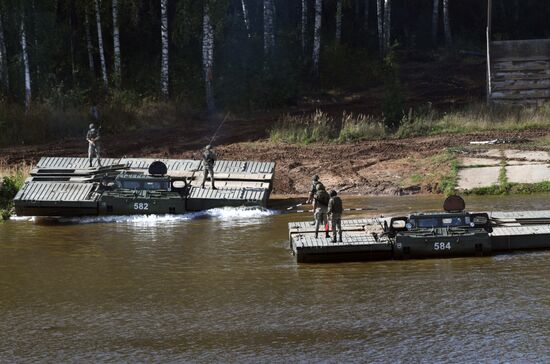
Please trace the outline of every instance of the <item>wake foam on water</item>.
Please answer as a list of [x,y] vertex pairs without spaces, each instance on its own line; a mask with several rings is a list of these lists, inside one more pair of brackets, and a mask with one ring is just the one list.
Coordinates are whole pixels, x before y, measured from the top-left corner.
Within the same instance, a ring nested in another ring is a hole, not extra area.
[[46,218],[32,217],[12,217],[11,219],[17,221],[31,221],[41,223],[80,224],[109,223],[122,223],[140,225],[150,225],[188,221],[199,219],[211,219],[223,221],[239,221],[254,222],[269,216],[276,215],[278,211],[257,207],[226,207],[222,208],[216,208],[199,212],[194,212],[178,215],[169,214],[163,215],[123,215],[101,216],[77,217]]

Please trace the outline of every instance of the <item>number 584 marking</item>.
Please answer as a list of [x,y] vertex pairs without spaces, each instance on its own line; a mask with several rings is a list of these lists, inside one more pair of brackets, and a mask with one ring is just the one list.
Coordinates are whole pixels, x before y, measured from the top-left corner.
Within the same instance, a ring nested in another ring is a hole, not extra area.
[[134,203],[134,210],[148,210],[149,204],[147,203]]
[[434,250],[451,250],[451,243],[449,242],[435,242],[434,245]]

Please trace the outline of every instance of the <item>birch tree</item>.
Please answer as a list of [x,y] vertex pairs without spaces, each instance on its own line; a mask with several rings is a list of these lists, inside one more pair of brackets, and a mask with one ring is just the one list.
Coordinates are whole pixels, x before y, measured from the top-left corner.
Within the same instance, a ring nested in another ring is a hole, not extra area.
[[384,49],[384,54],[386,54],[390,47],[391,43],[391,0],[385,0],[384,15],[384,42],[385,40]]
[[264,55],[267,56],[271,54],[275,45],[274,22],[274,7],[273,0],[263,0],[264,39]]
[[112,11],[113,33],[113,44],[114,54],[113,52],[114,60],[114,67],[113,74],[116,87],[120,87],[121,79],[121,59],[120,40],[118,20],[118,0],[112,0]]
[[446,46],[448,47],[452,47],[452,38],[450,20],[449,6],[450,0],[443,0],[443,7],[444,29]]
[[214,47],[214,34],[211,22],[208,2],[205,1],[203,19],[203,40],[202,45],[203,67],[205,86],[205,92],[207,108],[210,115],[215,111],[215,105],[212,82],[213,80]]
[[313,48],[312,61],[313,67],[313,71],[315,75],[319,75],[319,64],[321,44],[321,37],[322,15],[322,0],[315,0],[315,16],[314,31]]
[[27,37],[25,27],[25,23],[24,16],[22,13],[20,24],[20,42],[22,54],[22,58],[24,70],[24,76],[25,98],[25,111],[28,112],[31,104],[31,76],[30,71],[28,50],[27,43]]
[[336,9],[336,35],[335,33],[336,44],[340,44],[341,43],[342,25],[342,0],[337,0]]
[[97,27],[98,45],[100,57],[101,69],[103,82],[106,89],[108,88],[108,79],[106,63],[105,57],[103,40],[102,33],[102,29],[100,11],[100,0],[95,0],[95,11]]
[[301,0],[301,39],[302,53],[305,54],[306,52],[306,45],[307,31],[308,11],[308,7],[307,0]]
[[161,54],[161,70],[160,75],[161,93],[165,100],[169,100],[169,45],[168,22],[168,0],[160,0],[161,10],[161,41],[162,45]]
[[439,4],[440,0],[433,0],[432,19],[432,42],[435,46],[437,43],[438,28],[439,20]]
[[86,41],[88,58],[88,62],[90,73],[93,78],[95,75],[95,71],[92,40],[89,19],[88,10],[87,5],[84,11],[84,21]]
[[378,32],[379,48],[380,54],[383,58],[384,53],[385,43],[384,22],[384,17],[383,0],[377,0],[377,28]]
[[243,16],[243,20],[247,31],[248,38],[251,38],[250,25],[250,23],[248,13],[248,9],[245,0],[241,0],[241,4]]
[[4,36],[4,32],[2,18],[3,14],[4,13],[0,12],[0,79],[1,89],[2,87],[6,93],[9,89],[9,74],[7,66],[7,57],[5,41]]

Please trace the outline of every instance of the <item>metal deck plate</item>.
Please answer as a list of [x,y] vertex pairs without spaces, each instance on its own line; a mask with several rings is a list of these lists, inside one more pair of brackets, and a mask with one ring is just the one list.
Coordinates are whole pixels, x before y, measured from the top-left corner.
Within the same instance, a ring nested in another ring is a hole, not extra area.
[[32,182],[25,185],[17,195],[15,199],[23,201],[51,201],[64,202],[87,201],[93,201],[97,200],[97,196],[92,196],[91,192],[95,188],[95,184],[89,183],[36,182]]

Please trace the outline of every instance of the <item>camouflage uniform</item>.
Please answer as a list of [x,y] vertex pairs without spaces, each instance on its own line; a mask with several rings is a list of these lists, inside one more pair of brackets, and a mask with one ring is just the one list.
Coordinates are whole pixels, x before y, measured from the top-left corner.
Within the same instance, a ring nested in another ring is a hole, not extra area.
[[209,174],[210,174],[212,189],[216,189],[215,185],[214,172],[214,165],[217,157],[215,152],[208,145],[203,152],[202,157],[203,155],[204,171],[203,178],[201,186],[203,188],[205,187],[205,183],[207,179]]
[[333,234],[333,242],[336,242],[336,231],[338,228],[338,237],[339,237],[338,241],[342,242],[342,231],[341,218],[343,211],[343,206],[342,201],[335,193],[333,197],[331,192],[331,196],[328,206],[328,214],[330,215]]
[[98,141],[100,138],[99,131],[94,124],[90,124],[90,127],[87,133],[86,138],[88,142],[88,153],[89,165],[91,168],[94,155],[97,158],[98,166],[101,166],[100,153],[100,147]]
[[[328,215],[327,217],[328,206],[324,203],[318,199],[319,195],[322,193],[326,193],[324,186],[319,182],[316,186],[316,191],[317,189],[316,195],[314,199],[314,205],[315,227],[315,237],[318,238],[318,232],[321,225],[326,227],[328,223]],[[326,238],[329,238],[328,230],[326,230]]]

